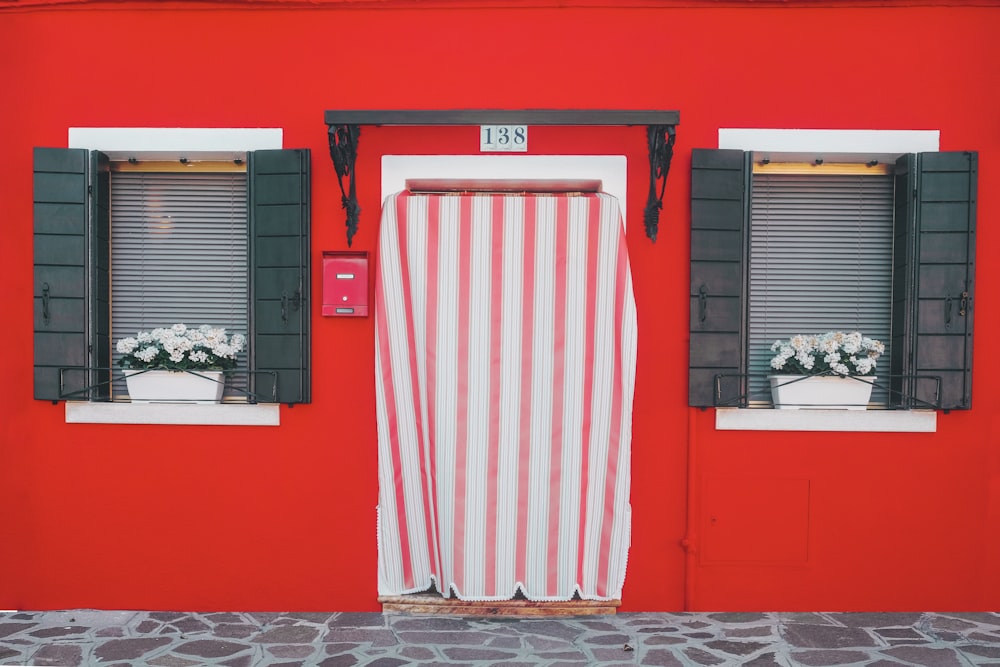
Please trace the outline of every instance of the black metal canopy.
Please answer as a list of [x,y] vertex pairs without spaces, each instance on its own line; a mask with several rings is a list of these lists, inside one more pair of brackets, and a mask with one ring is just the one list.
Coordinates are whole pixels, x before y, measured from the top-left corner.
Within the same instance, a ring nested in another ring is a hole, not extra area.
[[325,121],[328,126],[351,125],[481,125],[504,124],[587,126],[668,125],[679,125],[679,111],[649,110],[530,109],[520,110],[465,109],[461,110],[326,110]]
[[[342,196],[342,205],[347,213],[347,237],[349,247],[357,227],[360,208],[357,202],[354,176],[360,125],[380,126],[505,125],[621,126],[646,125],[650,166],[650,186],[644,216],[646,235],[655,243],[666,180],[672,158],[676,127],[679,123],[679,111],[657,110],[526,109],[519,110],[460,109],[452,110],[325,110],[325,122],[328,127],[330,154],[337,174]],[[350,179],[345,189],[344,178]]]

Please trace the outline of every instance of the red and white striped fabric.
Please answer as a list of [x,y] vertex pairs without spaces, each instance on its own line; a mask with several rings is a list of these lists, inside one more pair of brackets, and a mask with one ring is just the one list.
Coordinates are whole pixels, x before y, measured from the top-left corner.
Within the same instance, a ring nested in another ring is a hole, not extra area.
[[421,195],[399,193],[386,199],[382,214],[376,289],[376,372],[379,449],[379,593],[387,596],[428,590],[433,583],[445,596],[471,600],[510,600],[519,589],[531,600],[618,599],[621,595],[630,538],[630,446],[636,351],[636,316],[626,244],[616,199],[606,195]]

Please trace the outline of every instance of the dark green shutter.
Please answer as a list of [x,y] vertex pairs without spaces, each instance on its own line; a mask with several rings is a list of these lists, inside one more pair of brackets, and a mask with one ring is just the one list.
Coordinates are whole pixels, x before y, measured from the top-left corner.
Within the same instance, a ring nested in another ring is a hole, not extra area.
[[[695,149],[692,153],[689,399],[690,406],[737,405],[745,394],[745,350],[746,238],[748,159],[744,151]],[[716,375],[724,375],[719,396],[714,395]]]
[[273,382],[270,376],[261,372],[272,371],[277,374],[276,401],[283,403],[307,403],[311,401],[310,352],[310,240],[310,152],[306,149],[296,150],[263,150],[250,153],[248,165],[251,255],[251,303],[250,352],[254,374],[252,387],[262,402],[271,400]]
[[112,373],[110,369],[112,340],[110,309],[111,305],[110,216],[110,160],[105,154],[91,150],[92,195],[91,200],[91,272],[90,276],[91,326],[90,342],[93,346],[90,363],[97,368],[91,378],[92,389],[91,398],[109,399],[112,393],[111,386]]
[[47,400],[102,397],[108,396],[108,372],[97,367],[108,367],[110,350],[109,327],[109,206],[109,164],[106,155],[81,149],[35,148],[34,157],[34,397]]
[[[897,277],[893,291],[893,326],[892,373],[910,376],[935,376],[941,379],[940,407],[944,409],[967,409],[971,407],[971,388],[977,176],[977,154],[973,152],[943,152],[904,155],[897,161],[896,170],[894,271]],[[935,403],[935,382],[926,380],[899,379],[892,388],[900,393],[893,400],[907,407],[926,407],[926,403]],[[909,395],[919,400],[910,402]]]

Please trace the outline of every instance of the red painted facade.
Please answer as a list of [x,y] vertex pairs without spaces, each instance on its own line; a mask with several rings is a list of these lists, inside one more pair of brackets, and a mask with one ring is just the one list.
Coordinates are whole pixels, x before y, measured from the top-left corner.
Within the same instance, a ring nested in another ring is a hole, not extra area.
[[[1000,606],[1000,393],[992,379],[1000,370],[991,342],[1000,335],[1000,269],[996,264],[1000,145],[996,67],[1000,59],[1000,2],[633,2],[397,2],[383,6],[359,0],[308,3],[0,2],[4,235],[0,248],[6,323],[0,331],[0,348],[8,379],[0,388],[0,608],[58,608],[376,610],[376,449],[372,318],[324,318],[320,314],[321,251],[346,249],[340,194],[326,147],[325,109],[672,109],[682,114],[656,245],[643,236],[641,218],[649,180],[644,127],[531,127],[530,154],[625,154],[628,159],[628,239],[639,319],[639,361],[635,395],[632,492],[633,536],[622,609],[994,610]],[[978,254],[973,410],[939,414],[936,434],[717,432],[713,411],[687,408],[690,149],[716,147],[721,128],[940,129],[940,149],[979,151]],[[282,127],[285,147],[313,149],[313,403],[281,408],[280,427],[166,426],[65,424],[63,406],[32,399],[32,146],[65,147],[69,127]],[[478,154],[478,128],[363,127],[357,171],[361,224],[352,249],[376,252],[382,154]]]

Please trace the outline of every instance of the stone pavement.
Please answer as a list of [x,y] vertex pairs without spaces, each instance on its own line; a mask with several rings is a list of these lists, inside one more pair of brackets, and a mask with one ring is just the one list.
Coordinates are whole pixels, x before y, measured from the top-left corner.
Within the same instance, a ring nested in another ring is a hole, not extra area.
[[68,611],[0,613],[0,665],[147,665],[163,667],[280,665],[338,667],[394,667],[398,665],[536,666],[553,667],[631,665],[678,666],[748,665],[753,667],[838,665],[952,667],[1000,665],[1000,613],[622,613],[617,615],[519,619],[502,618],[436,617],[372,613],[197,613],[73,610]]

